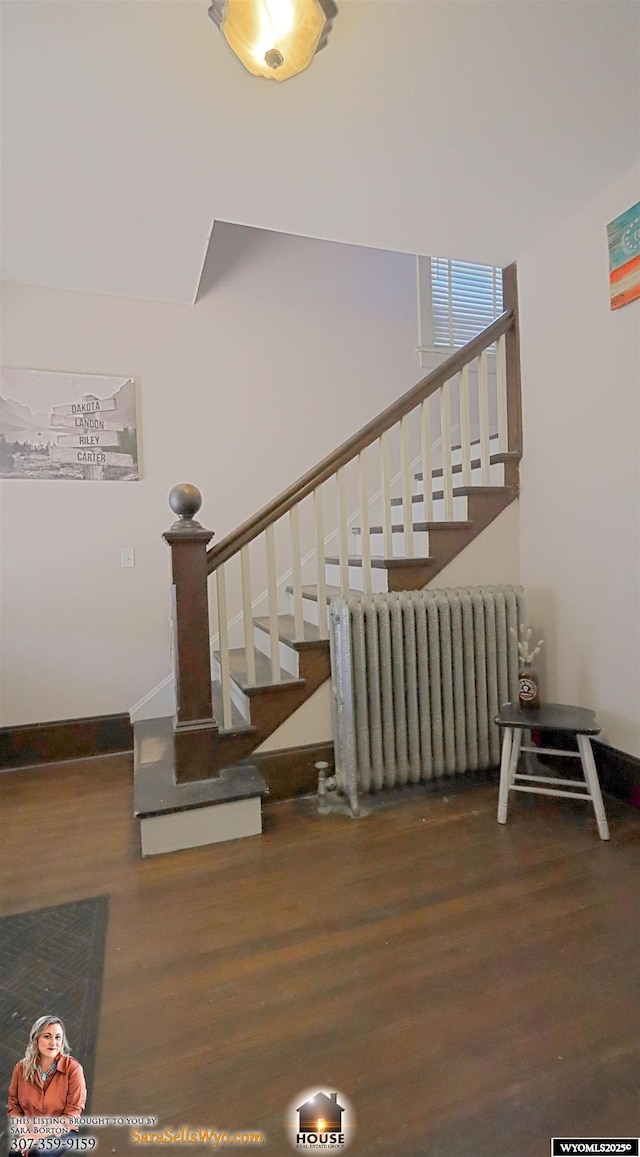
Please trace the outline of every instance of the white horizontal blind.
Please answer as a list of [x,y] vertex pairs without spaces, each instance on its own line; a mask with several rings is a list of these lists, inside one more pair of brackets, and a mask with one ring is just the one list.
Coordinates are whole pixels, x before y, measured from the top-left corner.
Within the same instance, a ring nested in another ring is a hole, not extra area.
[[503,311],[502,288],[502,273],[501,268],[441,258],[431,258],[432,338],[434,349],[459,348],[470,340]]

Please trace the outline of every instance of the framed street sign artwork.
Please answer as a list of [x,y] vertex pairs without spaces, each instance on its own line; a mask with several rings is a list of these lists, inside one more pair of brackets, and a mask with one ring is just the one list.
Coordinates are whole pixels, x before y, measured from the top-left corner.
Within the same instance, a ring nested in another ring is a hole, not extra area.
[[135,383],[131,377],[78,374],[3,367],[0,371],[0,479],[63,479],[101,481],[134,481],[139,480]]

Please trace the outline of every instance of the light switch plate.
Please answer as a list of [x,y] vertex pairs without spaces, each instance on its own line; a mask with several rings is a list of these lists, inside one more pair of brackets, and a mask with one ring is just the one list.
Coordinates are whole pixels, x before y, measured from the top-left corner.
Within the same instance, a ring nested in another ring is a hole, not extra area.
[[135,552],[133,547],[123,547],[121,550],[121,567],[126,568],[131,568],[135,566]]

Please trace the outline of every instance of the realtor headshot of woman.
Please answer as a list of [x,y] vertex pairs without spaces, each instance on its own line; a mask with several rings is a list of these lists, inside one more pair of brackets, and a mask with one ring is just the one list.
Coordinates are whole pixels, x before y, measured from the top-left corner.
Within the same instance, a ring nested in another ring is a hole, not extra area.
[[[25,1132],[20,1134],[20,1139],[34,1140],[30,1152],[45,1152],[51,1157],[68,1152],[67,1140],[77,1134],[79,1117],[85,1105],[87,1093],[82,1066],[71,1056],[63,1022],[54,1014],[39,1017],[32,1027],[24,1057],[14,1068],[8,1094],[8,1111],[9,1125],[18,1124],[17,1118],[64,1118],[55,1125],[38,1125],[37,1130],[25,1125]],[[10,1151],[24,1150],[15,1134],[10,1139]],[[53,1148],[50,1139],[40,1147],[37,1143],[57,1135],[59,1144]]]

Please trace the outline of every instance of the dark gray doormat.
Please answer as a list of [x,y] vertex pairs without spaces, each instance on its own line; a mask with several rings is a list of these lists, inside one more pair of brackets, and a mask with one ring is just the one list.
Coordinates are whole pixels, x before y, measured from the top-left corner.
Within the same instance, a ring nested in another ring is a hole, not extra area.
[[90,1102],[99,1020],[109,897],[104,895],[72,903],[25,912],[0,919],[0,1139],[0,1152],[5,1146],[7,1092],[14,1065],[24,1056],[31,1026],[40,1016],[51,1014],[60,1016],[64,1022],[73,1055],[83,1066],[88,1090],[87,1110]]

